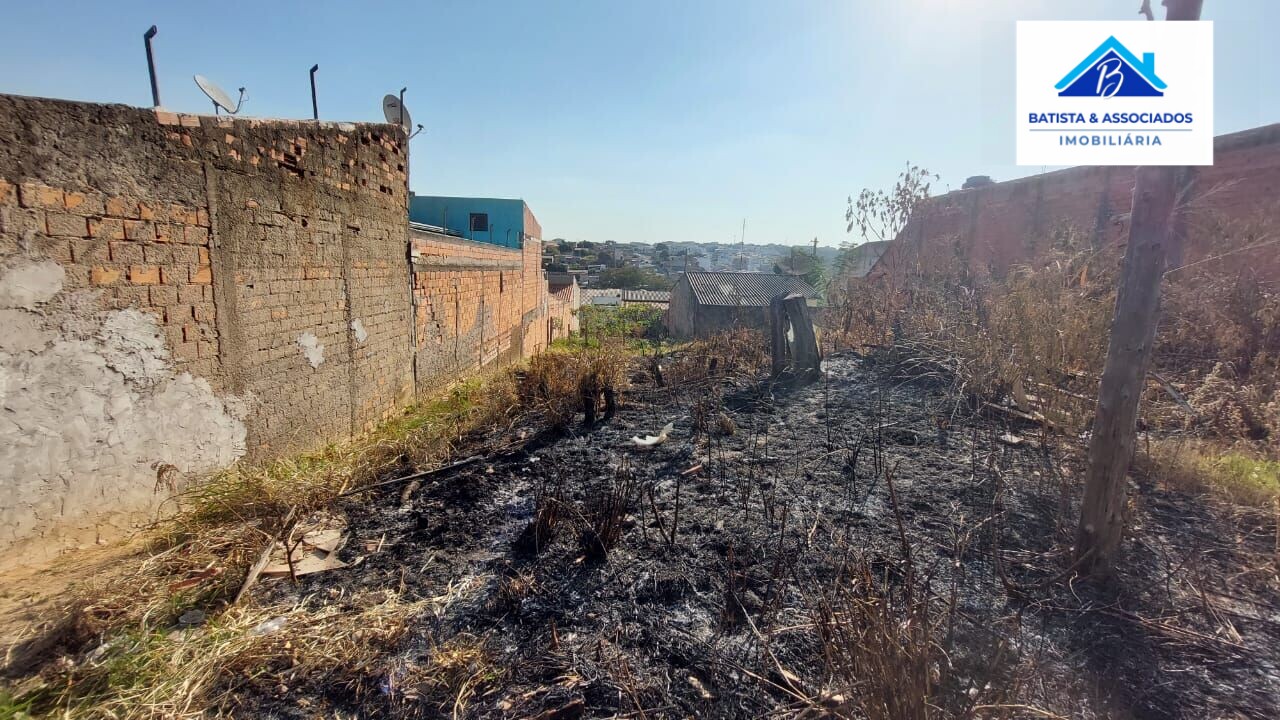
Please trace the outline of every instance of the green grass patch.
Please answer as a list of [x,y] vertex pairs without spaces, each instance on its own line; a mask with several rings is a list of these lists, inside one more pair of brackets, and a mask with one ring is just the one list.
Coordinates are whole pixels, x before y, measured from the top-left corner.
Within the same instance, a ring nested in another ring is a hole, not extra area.
[[1269,506],[1280,496],[1280,462],[1235,448],[1227,449],[1202,441],[1181,441],[1162,440],[1153,443],[1146,458],[1148,472],[1172,486],[1199,492],[1209,491],[1224,495],[1234,502],[1248,505]]

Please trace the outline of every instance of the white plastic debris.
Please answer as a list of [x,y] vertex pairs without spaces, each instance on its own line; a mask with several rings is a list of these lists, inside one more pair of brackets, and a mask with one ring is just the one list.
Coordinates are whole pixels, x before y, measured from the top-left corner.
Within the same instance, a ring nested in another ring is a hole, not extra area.
[[661,429],[658,435],[647,435],[643,438],[634,435],[631,440],[637,447],[648,448],[656,446],[665,442],[674,428],[674,423],[669,423]]
[[251,630],[251,634],[256,635],[266,635],[275,633],[282,629],[287,622],[287,618],[283,616],[279,616],[263,622],[256,626]]

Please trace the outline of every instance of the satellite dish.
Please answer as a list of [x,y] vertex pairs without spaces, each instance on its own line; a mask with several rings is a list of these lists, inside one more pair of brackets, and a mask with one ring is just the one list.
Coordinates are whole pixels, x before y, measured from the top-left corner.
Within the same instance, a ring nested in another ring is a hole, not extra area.
[[408,132],[413,128],[410,114],[407,108],[403,108],[399,99],[394,95],[389,94],[384,97],[383,104],[384,115],[388,123],[400,125]]
[[244,87],[239,88],[240,97],[233,107],[230,96],[220,87],[202,75],[196,74],[193,79],[203,93],[212,101],[215,107],[215,114],[218,114],[220,108],[233,115],[237,114],[244,99]]

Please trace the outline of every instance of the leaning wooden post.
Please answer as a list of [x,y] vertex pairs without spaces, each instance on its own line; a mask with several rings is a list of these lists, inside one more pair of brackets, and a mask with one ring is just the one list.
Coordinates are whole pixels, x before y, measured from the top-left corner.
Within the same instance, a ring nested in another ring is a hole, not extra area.
[[[1126,477],[1135,447],[1138,405],[1150,363],[1159,316],[1160,285],[1174,238],[1174,212],[1179,190],[1179,177],[1184,174],[1178,167],[1139,167],[1135,174],[1130,229],[1089,448],[1089,464],[1076,541],[1076,560],[1083,573],[1108,574],[1118,556],[1123,534],[1126,500]],[[1199,20],[1202,0],[1165,0],[1168,20]]]

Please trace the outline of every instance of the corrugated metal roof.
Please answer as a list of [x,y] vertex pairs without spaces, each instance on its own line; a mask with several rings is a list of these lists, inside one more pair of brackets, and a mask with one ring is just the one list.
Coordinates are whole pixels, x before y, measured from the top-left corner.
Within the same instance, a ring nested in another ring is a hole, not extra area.
[[774,297],[783,294],[800,293],[810,300],[819,299],[819,293],[799,277],[779,275],[768,273],[738,272],[687,272],[686,276],[697,301],[700,305],[742,307],[766,307]]
[[634,302],[667,303],[670,301],[670,291],[641,290],[622,290],[622,298],[624,302]]

